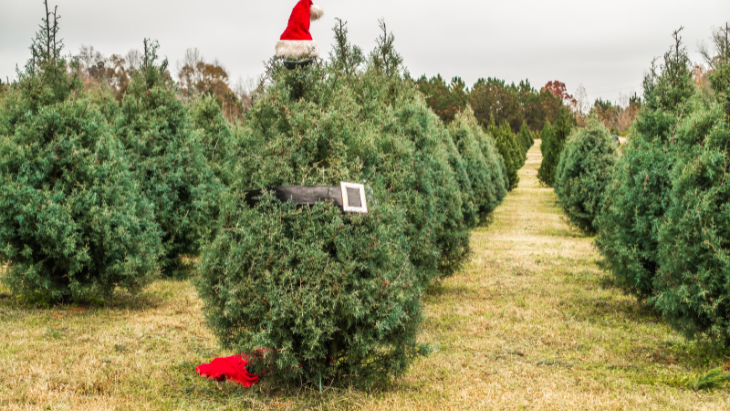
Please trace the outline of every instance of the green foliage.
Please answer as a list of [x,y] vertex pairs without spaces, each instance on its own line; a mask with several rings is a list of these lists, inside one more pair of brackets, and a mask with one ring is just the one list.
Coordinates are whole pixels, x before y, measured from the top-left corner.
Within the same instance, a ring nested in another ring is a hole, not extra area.
[[19,80],[22,84],[20,88],[29,110],[37,111],[42,107],[65,101],[71,94],[77,92],[82,86],[81,82],[75,75],[70,79],[67,72],[76,65],[75,61],[68,62],[65,58],[62,58],[63,42],[58,36],[60,28],[58,24],[60,17],[57,12],[57,8],[53,12],[49,11],[47,0],[44,0],[45,15],[30,48],[31,58],[27,63],[24,70],[17,73]]
[[[379,47],[364,61],[360,50],[346,42],[346,25],[340,21],[335,29],[336,42],[330,63],[316,63],[304,69],[286,70],[274,59],[268,69],[269,86],[248,114],[244,125],[237,133],[242,153],[236,164],[231,194],[224,198],[217,237],[202,251],[198,287],[205,306],[206,319],[226,347],[248,353],[265,346],[263,355],[254,355],[252,367],[284,380],[314,382],[351,377],[365,384],[403,372],[415,357],[426,352],[415,340],[421,317],[420,297],[431,280],[440,275],[448,275],[465,259],[470,231],[480,199],[473,195],[467,162],[462,158],[443,123],[431,112],[412,81],[402,75],[399,58],[392,49],[392,36],[384,31]],[[267,197],[252,209],[242,201],[242,191],[289,185],[338,185],[342,180],[367,184],[369,215],[345,214],[330,203],[302,208]]]
[[541,150],[543,156],[541,165],[538,171],[538,179],[547,186],[552,187],[555,181],[557,166],[566,141],[571,132],[572,128],[575,124],[575,119],[567,108],[562,108],[555,124],[551,126],[548,123],[543,130]]
[[212,171],[199,137],[190,121],[188,110],[176,96],[174,86],[167,72],[167,61],[157,64],[157,44],[145,40],[145,52],[142,67],[134,72],[131,81],[115,122],[115,132],[124,144],[134,167],[133,171],[145,194],[155,206],[155,215],[162,233],[165,250],[164,264],[167,274],[176,276],[180,255],[197,253],[201,243],[210,233],[212,224],[216,217],[222,186]]
[[578,129],[570,136],[562,153],[556,172],[555,191],[559,198],[561,205],[573,224],[590,233],[596,232],[595,220],[603,204],[607,186],[611,180],[614,167],[617,159],[616,146],[611,136],[601,121],[594,117],[587,119],[586,128]]
[[420,91],[426,96],[426,100],[430,108],[447,124],[454,120],[458,113],[465,109],[468,103],[468,92],[466,85],[462,79],[458,77],[454,77],[448,85],[440,75],[438,75],[428,80],[424,74],[417,82]]
[[534,144],[534,140],[527,124],[524,121],[517,136],[517,139],[523,152],[523,156],[527,156],[525,155]]
[[268,198],[253,209],[238,206],[235,201],[227,203],[222,216],[230,222],[204,251],[200,266],[199,292],[206,302],[206,316],[225,346],[244,352],[251,352],[261,347],[275,350],[253,362],[253,372],[269,370],[274,378],[286,380],[304,379],[313,382],[347,376],[366,381],[403,372],[413,357],[426,352],[414,341],[421,314],[419,298],[422,288],[406,252],[408,245],[402,226],[407,224],[402,210],[387,204],[372,206],[368,216],[347,214],[327,203],[303,209]]
[[546,122],[551,122],[555,121],[563,104],[561,100],[545,89],[538,91],[532,87],[528,80],[522,81],[517,85],[513,83],[508,85],[505,81],[494,78],[480,79],[474,85],[469,95],[469,102],[473,108],[477,119],[485,127],[493,122],[497,124],[508,123],[514,133],[518,133],[522,124],[526,123],[531,130],[540,130]]
[[714,55],[705,49],[701,51],[711,69],[709,76],[709,82],[718,102],[723,108],[726,114],[730,117],[730,23],[726,22],[724,26],[714,31],[713,35],[714,51]]
[[519,132],[523,123],[527,124],[529,130],[540,130],[547,121],[555,121],[563,102],[547,90],[539,91],[533,88],[527,80],[520,82],[517,86],[513,83],[508,85],[502,80],[490,78],[486,79],[479,79],[470,91],[460,77],[454,77],[449,84],[439,75],[429,79],[423,75],[417,82],[420,91],[426,96],[429,106],[447,124],[454,120],[457,113],[466,109],[467,105],[471,106],[479,123],[486,127],[492,122],[499,124],[508,122],[514,133]]
[[67,76],[67,63],[60,55],[60,45],[55,40],[57,25],[49,22],[50,31],[41,31],[33,47],[33,58],[20,75],[18,90],[11,90],[0,107],[0,263],[10,265],[3,280],[15,293],[31,299],[51,302],[87,299],[112,293],[117,285],[136,293],[155,277],[160,246],[152,207],[141,194],[139,186],[129,173],[130,163],[120,142],[114,138],[105,119],[83,94],[76,78]]
[[10,86],[9,84],[4,84],[1,78],[0,80],[0,104],[2,104],[2,102],[4,99],[5,95],[8,90]]
[[686,111],[692,112],[679,125],[676,132],[677,160],[671,173],[672,184],[671,199],[660,225],[658,255],[659,269],[654,281],[654,296],[648,301],[674,326],[690,336],[703,334],[730,342],[730,224],[730,182],[727,178],[727,165],[730,160],[730,125],[721,103],[700,92],[686,104]]
[[[508,186],[505,182],[502,170],[496,157],[496,149],[494,140],[487,134],[477,122],[472,110],[468,106],[465,111],[456,115],[455,120],[449,127],[450,134],[467,166],[468,175],[472,188],[472,197],[477,203],[480,215],[489,214],[499,205],[506,194]],[[469,192],[462,187],[462,194]]]
[[238,156],[238,149],[232,127],[225,118],[217,97],[208,94],[194,100],[189,107],[192,124],[200,137],[200,144],[203,150],[203,154],[215,174],[224,184],[228,185],[233,181],[232,166]]
[[[540,148],[543,160],[542,161],[544,164],[544,157],[551,149],[552,142],[553,138],[553,130],[552,126],[550,122],[546,122],[541,132],[540,137],[541,143]],[[540,168],[539,168],[537,173],[538,179],[543,185],[547,183],[544,181],[549,181],[549,174],[547,168],[542,167],[542,163]]]
[[730,381],[730,373],[725,372],[722,367],[719,367],[708,371],[708,373],[692,381],[689,385],[692,389],[696,391],[705,390],[710,390],[718,387],[725,382]]
[[504,123],[498,127],[491,123],[487,132],[493,136],[499,153],[503,158],[506,170],[506,176],[509,182],[508,190],[512,190],[517,187],[519,180],[518,171],[524,165],[526,158],[526,153],[523,152],[517,140],[515,135],[507,123]]
[[685,104],[694,90],[690,74],[690,62],[678,36],[676,44],[664,57],[664,64],[660,67],[653,67],[644,80],[644,103],[638,116],[627,146],[616,167],[615,179],[608,187],[604,208],[598,220],[599,233],[596,242],[619,286],[642,300],[654,294],[654,279],[660,264],[657,254],[659,238],[659,229],[670,201],[671,183],[670,173],[675,161],[676,146],[673,142],[675,129],[684,111]]

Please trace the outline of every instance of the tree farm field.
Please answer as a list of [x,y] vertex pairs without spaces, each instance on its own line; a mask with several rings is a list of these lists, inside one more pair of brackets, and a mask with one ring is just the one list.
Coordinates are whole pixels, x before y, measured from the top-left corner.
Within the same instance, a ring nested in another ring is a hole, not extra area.
[[222,351],[204,323],[201,303],[190,281],[159,280],[138,297],[117,294],[113,300],[86,307],[69,306],[34,308],[11,298],[5,289],[0,294],[0,410],[295,410],[300,409],[333,410],[379,409],[424,410],[493,409],[504,410],[730,410],[727,385],[714,391],[692,391],[689,382],[730,360],[730,354],[703,342],[686,340],[637,303],[610,286],[591,239],[570,226],[557,204],[553,190],[540,186],[535,175],[541,160],[539,142],[529,151],[526,165],[520,172],[520,184],[494,213],[491,222],[472,232],[472,256],[461,272],[434,285],[425,299],[425,321],[419,338],[433,347],[432,355],[417,361],[406,374],[388,384],[365,391],[346,387],[324,387],[323,394],[311,388],[281,387],[264,382],[249,389],[204,379],[196,374],[195,366],[232,353]]

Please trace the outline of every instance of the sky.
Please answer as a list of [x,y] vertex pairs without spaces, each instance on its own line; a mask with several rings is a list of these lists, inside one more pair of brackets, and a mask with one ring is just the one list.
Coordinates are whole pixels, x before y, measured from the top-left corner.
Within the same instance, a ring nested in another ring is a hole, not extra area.
[[[597,98],[618,102],[619,94],[641,93],[641,82],[653,59],[662,56],[672,44],[671,33],[681,26],[685,27],[682,35],[692,60],[699,62],[698,43],[708,44],[712,29],[730,21],[730,1],[726,0],[520,0],[498,1],[452,0],[379,0],[357,1],[314,0],[325,10],[325,18],[312,24],[311,33],[322,49],[322,55],[327,56],[333,42],[332,28],[337,17],[348,22],[351,42],[368,51],[374,47],[378,31],[378,19],[383,18],[396,38],[396,49],[404,58],[405,65],[414,77],[441,75],[448,80],[458,75],[470,86],[480,77],[493,77],[516,83],[527,78],[536,89],[553,79],[564,82],[571,93],[583,84],[591,102]],[[131,49],[141,49],[144,38],[157,39],[161,45],[160,54],[167,57],[173,68],[188,48],[197,48],[208,61],[219,60],[233,79],[253,77],[263,72],[263,62],[273,55],[276,42],[283,31],[296,0],[126,0],[122,2],[106,0],[48,0],[59,7],[61,34],[66,46],[65,52],[77,54],[82,45],[92,46],[105,55],[125,54]],[[0,0],[0,77],[14,79],[16,64],[22,67],[29,56],[28,48],[43,14],[43,0]]]

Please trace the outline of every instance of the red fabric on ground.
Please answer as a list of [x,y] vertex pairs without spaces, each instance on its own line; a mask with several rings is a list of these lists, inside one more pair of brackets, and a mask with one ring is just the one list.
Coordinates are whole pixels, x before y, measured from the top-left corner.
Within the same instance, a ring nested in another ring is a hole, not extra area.
[[231,357],[214,359],[211,363],[198,366],[196,370],[200,375],[220,381],[224,378],[230,381],[233,381],[247,388],[249,388],[259,382],[259,377],[255,374],[249,373],[246,368],[248,361],[241,355],[237,355]]

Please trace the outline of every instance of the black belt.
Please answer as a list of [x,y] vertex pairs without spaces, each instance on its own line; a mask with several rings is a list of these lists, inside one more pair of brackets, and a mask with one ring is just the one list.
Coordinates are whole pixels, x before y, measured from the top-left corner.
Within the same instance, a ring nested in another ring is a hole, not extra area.
[[[274,197],[283,202],[292,202],[297,205],[314,205],[320,202],[329,201],[349,212],[356,212],[367,213],[366,201],[364,197],[364,190],[350,187],[344,187],[347,192],[347,207],[345,207],[342,194],[343,186],[339,187],[331,186],[286,186],[267,189],[265,190],[273,193]],[[255,206],[261,199],[264,190],[252,190],[244,192],[244,201],[251,206]]]
[[[273,192],[275,198],[283,202],[287,202],[291,200],[294,204],[301,205],[314,205],[320,202],[331,201],[342,208],[343,203],[341,190],[340,187],[321,186],[289,186],[285,187],[278,187],[265,190]],[[259,202],[263,194],[263,190],[253,190],[245,192],[245,202],[252,206]]]

